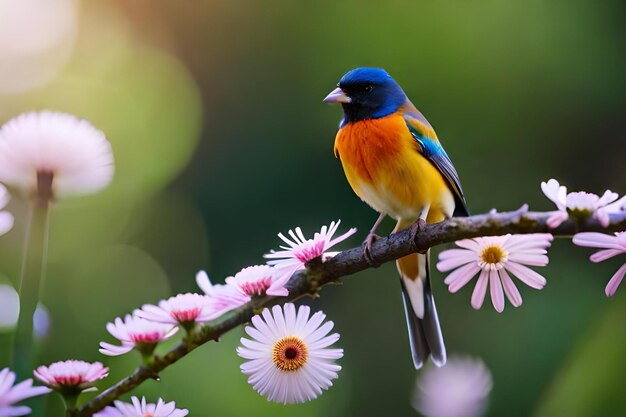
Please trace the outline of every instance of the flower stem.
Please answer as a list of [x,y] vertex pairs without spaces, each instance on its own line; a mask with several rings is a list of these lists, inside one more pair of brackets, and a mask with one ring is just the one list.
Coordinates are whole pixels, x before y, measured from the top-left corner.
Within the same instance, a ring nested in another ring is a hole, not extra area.
[[33,338],[33,316],[40,298],[40,289],[45,276],[48,241],[49,202],[42,200],[34,200],[30,210],[23,259],[19,292],[20,304],[20,311],[13,350],[13,369],[20,380],[30,376],[32,371],[34,349]]
[[76,406],[78,397],[79,394],[73,394],[71,395],[63,395],[66,411],[66,417],[73,417],[77,416],[78,412],[78,410]]

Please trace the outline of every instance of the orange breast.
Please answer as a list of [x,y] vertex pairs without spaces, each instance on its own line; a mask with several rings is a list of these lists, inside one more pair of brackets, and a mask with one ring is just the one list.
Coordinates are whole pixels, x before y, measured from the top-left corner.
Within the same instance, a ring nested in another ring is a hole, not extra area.
[[379,119],[365,120],[349,124],[340,129],[335,139],[335,155],[341,158],[342,164],[349,166],[351,171],[364,181],[371,181],[375,178],[378,171],[394,161],[408,144],[402,142],[407,132],[406,124],[401,116],[393,114]]
[[417,144],[411,135],[401,114],[396,113],[379,119],[361,121],[349,124],[340,129],[335,139],[335,154],[340,158],[347,179],[356,194],[376,210],[390,215],[395,218],[414,219],[418,217],[423,207],[430,205],[437,212],[442,205],[448,206],[453,201],[441,173],[418,151]]

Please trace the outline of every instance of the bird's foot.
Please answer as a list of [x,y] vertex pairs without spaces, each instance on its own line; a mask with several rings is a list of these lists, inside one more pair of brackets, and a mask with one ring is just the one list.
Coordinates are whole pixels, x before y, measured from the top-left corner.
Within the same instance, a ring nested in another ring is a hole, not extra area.
[[370,266],[375,267],[380,266],[380,263],[375,260],[371,252],[371,246],[376,240],[380,238],[380,236],[370,232],[364,242],[364,247],[363,254],[365,259]]
[[[413,238],[414,242],[415,242],[417,236],[420,232],[422,230],[427,226],[427,224],[425,220],[421,218],[419,218],[416,222],[412,224],[411,229],[411,234]],[[423,250],[417,250],[417,252],[421,254],[424,254],[429,250],[427,249]]]

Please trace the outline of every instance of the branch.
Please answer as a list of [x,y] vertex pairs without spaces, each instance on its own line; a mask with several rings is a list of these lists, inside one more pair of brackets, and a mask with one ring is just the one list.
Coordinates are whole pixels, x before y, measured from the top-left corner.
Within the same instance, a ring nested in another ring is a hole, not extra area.
[[528,212],[526,205],[518,210],[509,212],[483,214],[464,218],[452,218],[439,223],[426,225],[420,228],[415,224],[409,228],[377,240],[373,243],[371,253],[378,265],[370,265],[363,255],[363,246],[350,249],[342,252],[324,262],[320,260],[314,261],[309,265],[307,270],[295,274],[288,283],[289,297],[260,297],[229,313],[222,319],[204,327],[187,343],[181,343],[162,356],[156,356],[151,365],[138,367],[131,375],[123,379],[86,403],[78,412],[78,417],[89,417],[123,395],[131,391],[148,379],[158,379],[158,374],[164,369],[175,363],[196,348],[212,340],[216,341],[225,333],[249,321],[260,308],[290,301],[306,296],[317,296],[322,286],[335,282],[340,278],[400,258],[408,254],[426,250],[439,244],[450,243],[461,239],[509,234],[551,233],[555,236],[570,236],[576,233],[586,231],[609,233],[626,230],[626,213],[618,214],[617,222],[605,228],[592,218],[580,223],[569,219],[553,230],[545,224],[551,212]]

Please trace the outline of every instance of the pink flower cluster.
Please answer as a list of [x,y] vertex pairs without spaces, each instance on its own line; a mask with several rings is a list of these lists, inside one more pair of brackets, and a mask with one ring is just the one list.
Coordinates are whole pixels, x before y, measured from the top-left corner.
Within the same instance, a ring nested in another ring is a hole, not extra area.
[[180,326],[187,331],[193,331],[197,324],[211,321],[228,312],[244,305],[259,296],[287,296],[289,292],[287,286],[288,281],[297,270],[304,269],[307,263],[316,258],[334,256],[328,249],[355,233],[356,229],[352,229],[340,236],[333,238],[339,226],[340,220],[324,227],[310,239],[306,239],[300,228],[295,228],[296,232],[289,231],[292,241],[279,234],[284,241],[290,245],[279,252],[273,252],[266,256],[273,259],[266,265],[255,265],[244,268],[233,276],[227,277],[224,284],[212,284],[206,272],[200,270],[196,277],[197,285],[203,290],[204,294],[187,293],[174,296],[154,304],[146,304],[124,319],[118,318],[106,326],[109,333],[121,342],[120,346],[101,341],[101,353],[108,355],[120,355],[135,350],[151,354],[157,344],[174,335]]
[[[265,256],[271,259],[267,264],[245,267],[234,275],[226,278],[224,284],[213,284],[205,271],[199,271],[196,276],[196,283],[205,294],[186,293],[174,296],[154,304],[146,304],[132,313],[107,324],[107,329],[112,336],[119,340],[120,346],[101,341],[100,352],[106,355],[119,355],[136,350],[149,359],[159,343],[173,336],[182,327],[189,335],[199,323],[205,323],[246,304],[256,297],[267,296],[281,297],[289,295],[288,282],[295,272],[306,268],[307,264],[317,258],[323,261],[337,253],[327,251],[356,232],[354,228],[335,238],[340,220],[324,227],[310,239],[306,238],[300,228],[288,231],[292,241],[279,233],[279,237],[289,246],[281,246],[281,251],[271,253]],[[263,352],[279,347],[284,349],[280,377],[262,379],[266,383],[277,383],[276,387],[261,388],[256,380],[257,371],[246,365],[245,373],[251,375],[251,381],[257,390],[273,401],[285,402],[303,402],[316,397],[332,385],[331,380],[337,377],[336,372],[341,368],[330,361],[342,357],[342,350],[329,350],[324,348],[338,339],[338,334],[325,337],[332,327],[331,322],[318,329],[324,316],[320,313],[313,315],[309,321],[309,307],[300,308],[297,321],[294,305],[288,303],[285,307],[286,318],[282,318],[282,311],[277,306],[273,310],[276,320],[285,321],[288,325],[280,335],[269,334],[263,336],[248,327],[247,331],[267,344]],[[187,414],[186,410],[174,410],[173,403],[166,404],[161,401],[155,405],[133,397],[132,404],[116,402],[114,407],[109,407],[95,416],[143,416],[163,409],[163,416],[183,416]],[[248,359],[250,355],[257,357],[259,353],[240,348],[239,353]],[[257,317],[252,320],[262,333],[269,331]],[[272,358],[268,361],[262,361],[263,369],[273,370]],[[263,316],[268,323],[273,323],[267,309]],[[303,356],[297,361],[290,357],[297,351]],[[248,348],[255,343],[246,341]],[[300,372],[294,372],[297,366]]]

